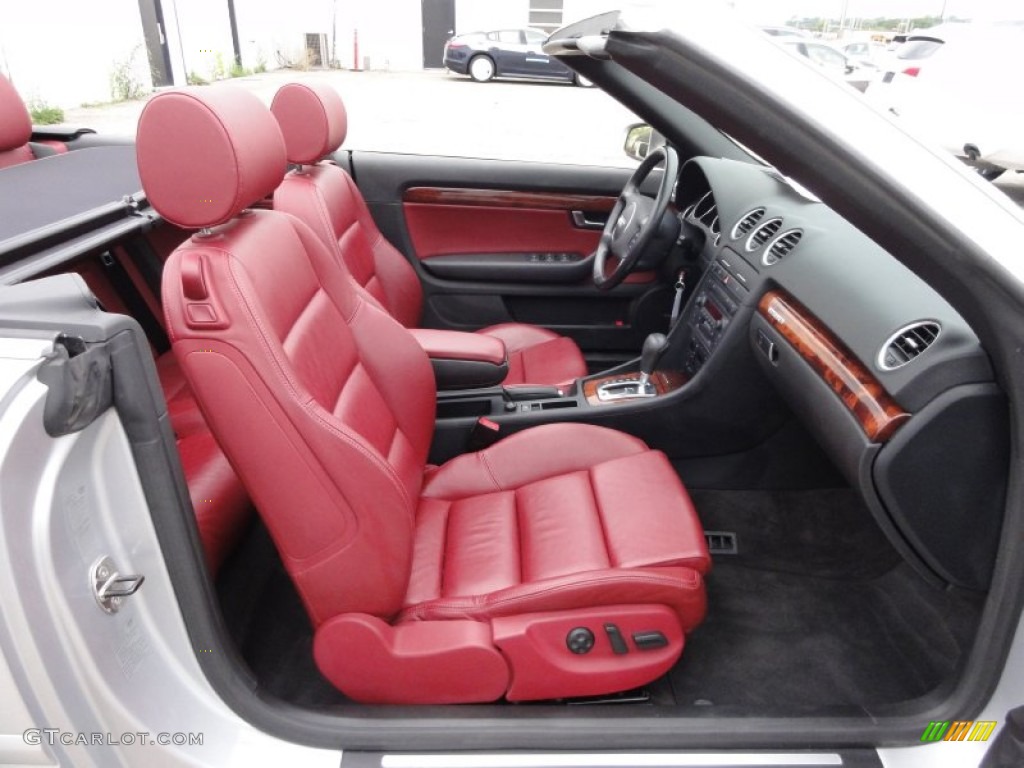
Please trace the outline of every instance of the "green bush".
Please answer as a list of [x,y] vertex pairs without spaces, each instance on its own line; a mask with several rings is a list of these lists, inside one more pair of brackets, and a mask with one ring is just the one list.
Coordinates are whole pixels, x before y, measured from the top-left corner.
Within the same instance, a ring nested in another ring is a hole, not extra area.
[[196,86],[201,85],[208,85],[209,81],[205,79],[194,71],[189,71],[187,75],[187,81],[188,85]]
[[140,98],[144,92],[144,85],[137,79],[134,67],[135,58],[140,50],[141,45],[134,48],[125,58],[114,62],[110,75],[111,96],[115,102],[127,101]]
[[38,101],[30,104],[29,107],[32,123],[35,125],[49,125],[62,123],[65,119],[65,114],[63,109],[48,104],[44,102]]
[[248,76],[253,74],[252,70],[244,67],[236,61],[232,66],[229,72],[230,77],[235,78]]

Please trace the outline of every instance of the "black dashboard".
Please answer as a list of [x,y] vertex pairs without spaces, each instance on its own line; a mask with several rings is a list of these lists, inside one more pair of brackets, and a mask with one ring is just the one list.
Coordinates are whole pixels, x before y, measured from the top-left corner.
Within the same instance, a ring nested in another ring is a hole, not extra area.
[[737,374],[737,359],[753,357],[766,378],[850,482],[860,490],[883,530],[908,559],[945,582],[980,590],[987,585],[1001,519],[1009,457],[1006,403],[983,347],[962,317],[939,295],[889,253],[811,195],[768,168],[723,159],[695,158],[681,168],[675,198],[684,236],[699,253],[699,284],[671,333],[676,364],[696,385],[713,386]]

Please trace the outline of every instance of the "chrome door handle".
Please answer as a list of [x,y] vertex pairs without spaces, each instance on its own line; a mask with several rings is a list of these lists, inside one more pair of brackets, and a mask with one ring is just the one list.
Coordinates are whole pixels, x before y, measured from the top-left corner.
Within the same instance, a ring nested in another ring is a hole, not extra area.
[[599,219],[589,218],[587,212],[580,210],[572,210],[571,215],[572,221],[577,228],[586,229],[603,230],[607,223],[607,219]]

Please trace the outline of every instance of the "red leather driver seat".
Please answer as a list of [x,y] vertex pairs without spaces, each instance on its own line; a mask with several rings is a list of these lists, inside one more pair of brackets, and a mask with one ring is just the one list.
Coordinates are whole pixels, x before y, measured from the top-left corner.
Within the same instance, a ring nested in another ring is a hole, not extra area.
[[425,465],[434,426],[435,391],[430,361],[409,332],[355,287],[329,250],[302,221],[277,211],[243,210],[275,189],[285,172],[284,143],[275,120],[255,96],[229,85],[160,93],[144,109],[138,128],[138,163],[148,199],[164,219],[199,232],[172,254],[164,271],[163,298],[172,345],[209,425],[253,498],[315,627],[314,656],[323,674],[352,699],[374,702],[457,702],[542,699],[607,693],[644,684],[666,672],[682,653],[684,637],[704,616],[708,553],[692,503],[665,456],[626,434],[583,424],[555,424],[519,432],[481,452],[463,455],[438,468]]
[[[300,217],[342,259],[357,282],[406,328],[418,326],[422,305],[422,287],[412,266],[378,229],[356,184],[340,166],[322,160],[341,147],[347,132],[347,113],[341,98],[335,89],[325,83],[293,83],[284,85],[275,96],[271,107],[284,135],[289,162],[300,167],[289,173],[274,195],[274,208]],[[509,370],[503,384],[562,385],[588,374],[582,354],[575,342],[538,326],[505,322],[476,332],[501,339],[507,349]]]

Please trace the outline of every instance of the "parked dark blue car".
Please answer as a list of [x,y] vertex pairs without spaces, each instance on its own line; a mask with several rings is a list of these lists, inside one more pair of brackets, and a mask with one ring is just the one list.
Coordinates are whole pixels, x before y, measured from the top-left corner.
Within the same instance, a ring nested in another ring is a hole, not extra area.
[[445,43],[444,66],[454,73],[468,75],[478,82],[486,82],[498,77],[556,80],[575,83],[588,88],[593,83],[544,53],[542,47],[548,36],[543,32],[533,29],[507,29],[488,32],[480,32],[458,35]]

